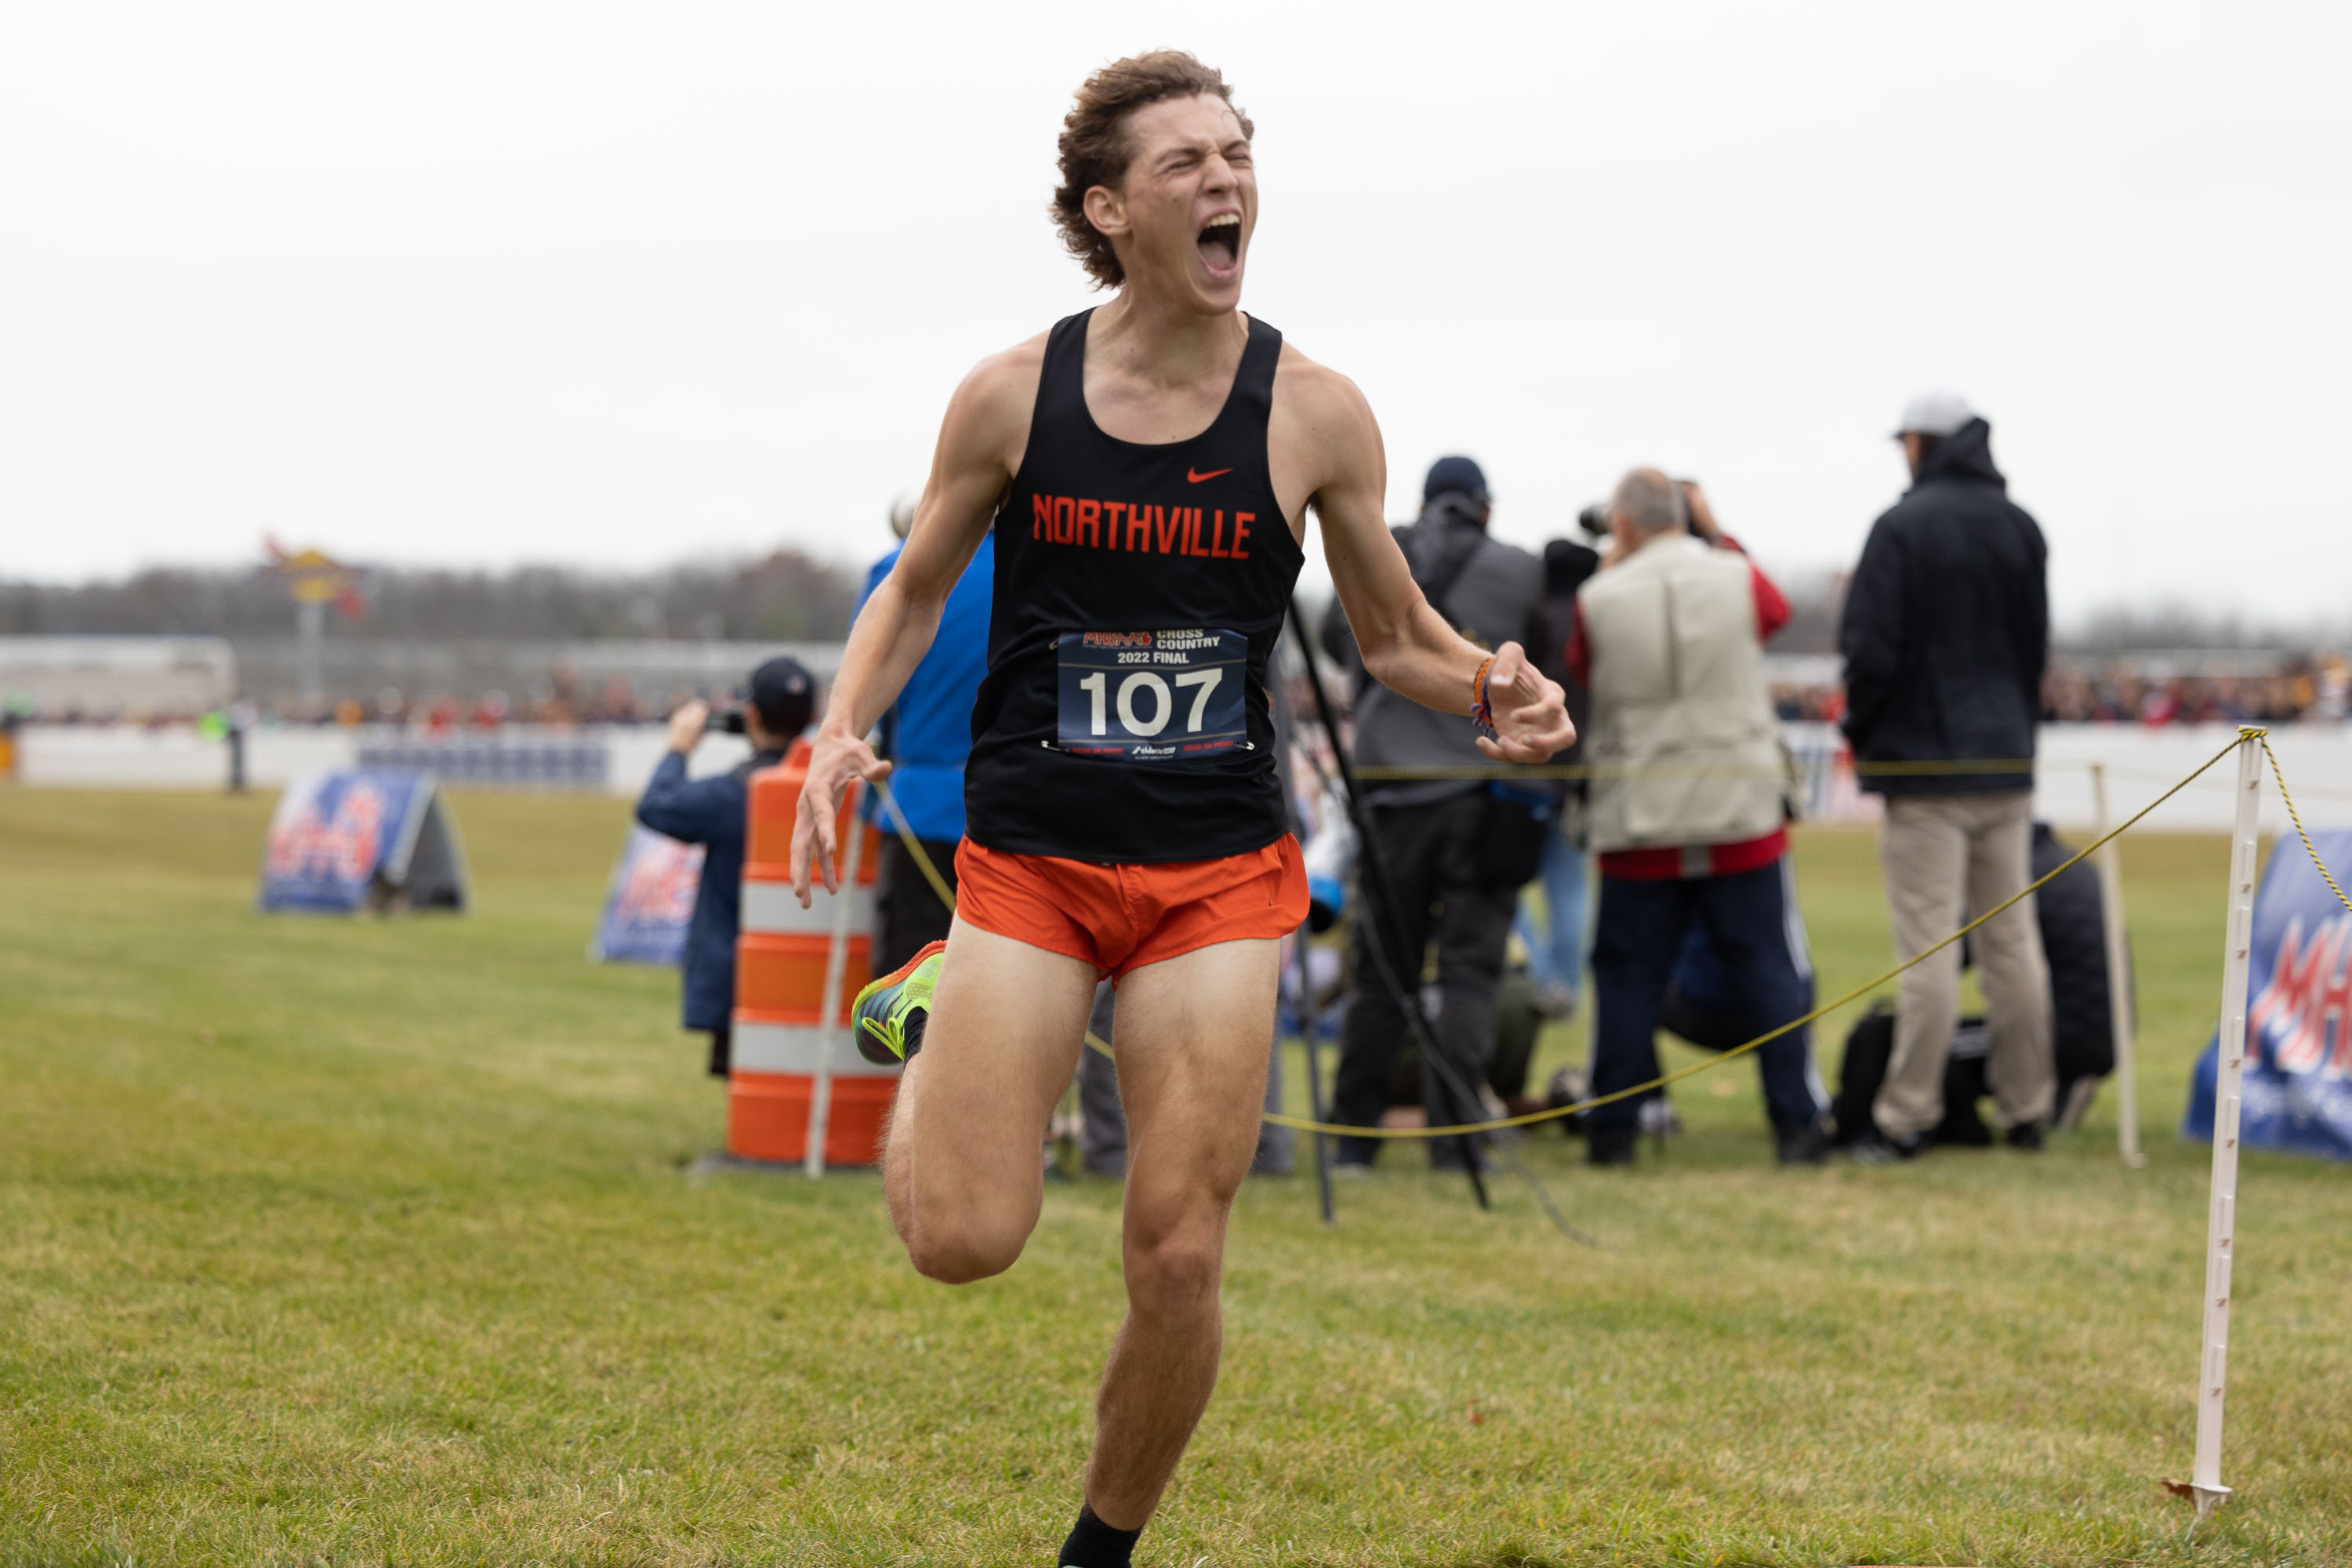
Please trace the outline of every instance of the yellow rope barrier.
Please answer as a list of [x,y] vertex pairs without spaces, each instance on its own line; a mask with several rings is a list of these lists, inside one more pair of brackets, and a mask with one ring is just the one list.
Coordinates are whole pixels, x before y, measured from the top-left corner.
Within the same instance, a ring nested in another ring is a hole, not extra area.
[[[1556,782],[1602,778],[1658,779],[1807,778],[1808,763],[1799,760],[1793,769],[1759,770],[1643,764],[1464,764],[1425,767],[1370,764],[1357,767],[1357,777],[1364,782],[1393,783],[1520,779]],[[2040,757],[2029,759],[1855,763],[1848,770],[1857,778],[2069,772],[2099,764],[2114,777],[2161,781],[2174,776],[2166,771],[2126,761]],[[2352,800],[2352,787],[2308,786],[2305,795],[2333,800]],[[2206,787],[2220,790],[2233,788],[2227,780],[2211,780]]]
[[1562,1118],[1668,1086],[1748,1053],[1853,1003],[1947,947],[2020,901],[2139,822],[2249,739],[2265,736],[2266,731],[2247,728],[2210,758],[2126,820],[2016,894],[1940,941],[1875,978],[1800,1017],[1703,1061],[1629,1088],[1568,1105],[1484,1122],[1425,1128],[1381,1128],[1324,1123],[1273,1112],[1264,1113],[1265,1121],[1297,1130],[1341,1136],[1388,1139],[1454,1137],[1530,1125]]
[[[1628,1088],[1567,1105],[1487,1121],[1435,1127],[1397,1128],[1327,1123],[1276,1112],[1263,1112],[1262,1121],[1297,1131],[1339,1136],[1396,1140],[1464,1136],[1536,1124],[1566,1117],[1665,1087],[1746,1054],[1854,1002],[1957,942],[2032,894],[2137,824],[2250,739],[2261,742],[2276,775],[2280,770],[2263,728],[2242,727],[2237,737],[2137,813],[2008,900],[1890,970],[1798,1018],[1702,1061]],[[955,896],[912,831],[886,784],[877,787],[882,802],[918,868],[950,910],[955,907]],[[2350,910],[2352,903],[2319,860],[2289,800],[2288,810],[2315,865]],[[1108,1057],[1113,1053],[1090,1030],[1085,1043]],[[2282,798],[2287,798],[2284,778],[2279,776]]]
[[2352,910],[2352,898],[2347,898],[2344,890],[2318,856],[2288,791],[2280,763],[2269,743],[2266,731],[2260,731],[2261,743],[2279,789],[2281,799],[2310,859],[2328,886],[2348,910]]
[[[1423,766],[1360,764],[1354,770],[1360,781],[1379,783],[1482,779],[1563,781],[1605,779],[1778,778],[1801,775],[1803,768],[1793,761],[1790,768],[1771,771],[1663,763],[1608,763],[1494,765],[1468,764]],[[2060,769],[2084,764],[2031,758],[1854,763],[1850,769],[1858,777],[1895,777],[2030,773],[2038,769]]]

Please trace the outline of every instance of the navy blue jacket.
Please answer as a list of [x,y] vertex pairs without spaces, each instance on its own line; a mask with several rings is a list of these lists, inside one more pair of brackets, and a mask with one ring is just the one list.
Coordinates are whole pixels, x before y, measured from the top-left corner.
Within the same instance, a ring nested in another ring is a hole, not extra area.
[[706,852],[683,957],[683,1027],[698,1031],[728,1027],[733,1011],[737,943],[740,917],[740,884],[746,850],[749,774],[782,762],[782,752],[765,752],[723,774],[698,780],[688,778],[686,758],[674,751],[664,754],[635,808],[635,818],[647,828],[683,842],[704,845]]

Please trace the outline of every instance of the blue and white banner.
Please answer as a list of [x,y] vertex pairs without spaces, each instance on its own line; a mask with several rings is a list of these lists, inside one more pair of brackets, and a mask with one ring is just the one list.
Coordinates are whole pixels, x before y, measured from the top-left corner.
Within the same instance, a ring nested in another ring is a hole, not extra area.
[[[2242,1146],[2281,1149],[2352,1161],[2352,915],[2315,869],[2298,837],[2279,838],[2255,899],[2249,984],[2248,1046],[2241,1105]],[[2193,1076],[2182,1135],[2204,1142],[2212,1138],[2219,1051],[2218,1029]],[[2352,867],[2352,828],[2314,832],[2314,847],[2333,869]]]
[[706,851],[634,825],[614,873],[590,956],[596,961],[674,965],[681,962]]
[[[262,910],[353,911],[404,891],[427,820],[438,818],[432,776],[406,771],[317,773],[294,781],[282,795],[269,830],[258,903]],[[436,851],[445,836],[435,820]],[[449,902],[462,908],[462,891]]]

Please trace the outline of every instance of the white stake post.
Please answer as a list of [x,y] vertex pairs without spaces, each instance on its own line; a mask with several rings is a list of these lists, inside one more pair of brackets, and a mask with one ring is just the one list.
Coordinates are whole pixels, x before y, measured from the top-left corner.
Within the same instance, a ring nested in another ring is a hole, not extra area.
[[2259,736],[2248,735],[2241,743],[2233,836],[2215,1104],[2196,1453],[2191,1483],[2200,1521],[2231,1493],[2220,1479],[2243,1066],[2247,1039],[2248,995],[2263,752]]
[[[2147,1162],[2140,1146],[2135,1055],[2136,1016],[2126,943],[2118,844],[2109,839],[2098,851],[2110,1005],[2112,1047],[2118,1099],[2118,1150],[2123,1163],[2130,1169],[2143,1168]],[[2090,764],[2096,825],[2095,837],[2105,837],[2110,821],[2105,763]]]
[[833,1051],[854,1042],[852,1034],[835,1024],[845,985],[850,927],[866,832],[858,813],[863,785],[854,782],[845,795],[850,824],[847,844],[838,847],[841,891],[834,896],[834,922],[822,994],[819,1028],[821,1047],[814,1077],[803,1171],[811,1178],[821,1178],[825,1169],[824,1148],[829,1124]]

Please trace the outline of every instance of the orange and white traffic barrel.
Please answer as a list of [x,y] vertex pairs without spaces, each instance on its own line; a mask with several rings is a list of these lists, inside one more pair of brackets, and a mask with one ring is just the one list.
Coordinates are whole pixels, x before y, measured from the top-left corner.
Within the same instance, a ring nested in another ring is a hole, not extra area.
[[866,1062],[851,1035],[851,1004],[868,980],[879,834],[856,817],[862,785],[848,791],[836,821],[844,887],[836,895],[815,884],[812,907],[803,910],[790,884],[790,846],[812,749],[805,740],[796,742],[781,765],[751,775],[733,1024],[727,1148],[735,1156],[766,1162],[803,1163],[814,1174],[826,1166],[875,1164],[901,1068]]

